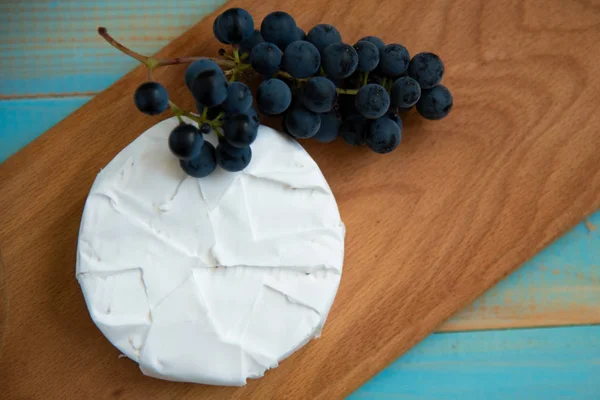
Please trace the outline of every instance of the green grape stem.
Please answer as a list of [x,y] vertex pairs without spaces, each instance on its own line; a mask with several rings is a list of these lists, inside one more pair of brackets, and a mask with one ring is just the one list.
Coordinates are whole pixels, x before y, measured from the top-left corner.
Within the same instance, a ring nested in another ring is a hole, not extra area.
[[365,72],[364,74],[363,72],[362,86],[363,86],[367,85],[368,81],[369,72]]
[[226,113],[222,112],[218,114],[216,118],[211,121],[215,123],[216,124],[221,125],[221,119],[226,115],[224,114]]
[[116,40],[110,35],[105,27],[98,27],[97,30],[99,35],[104,38],[107,42],[120,51],[145,64],[148,58],[148,57],[142,55],[126,47],[120,43]]
[[219,66],[224,67],[231,68],[235,67],[235,63],[230,61],[216,58],[206,57],[177,57],[179,58],[167,59],[158,59],[155,67],[159,67],[164,66],[180,64],[186,64],[191,63],[195,61],[203,59],[207,59],[211,60],[219,65]]
[[283,71],[279,70],[275,73],[280,77],[297,82],[306,82],[311,78],[295,78],[289,74]]
[[[146,66],[149,70],[148,75],[150,81],[152,76],[152,70],[156,68],[165,66],[191,63],[197,60],[205,59],[209,59],[213,61],[223,68],[226,75],[230,77],[230,82],[238,79],[241,74],[252,66],[243,62],[248,57],[247,53],[240,56],[238,46],[233,47],[233,56],[226,54],[226,59],[222,59],[207,57],[179,57],[168,59],[157,59],[140,54],[128,48],[120,43],[110,35],[105,27],[98,27],[98,34],[106,40],[111,45],[120,51],[135,59]],[[301,83],[307,81],[311,78],[295,78],[283,71],[279,70],[276,76]],[[339,94],[357,95],[358,89],[349,89],[337,88]],[[323,68],[320,68],[320,75],[325,75]]]
[[208,123],[214,129],[218,136],[219,134],[215,129],[223,126],[221,120],[225,114],[222,112],[215,118],[211,120],[207,118],[208,109],[204,107],[202,115],[193,114],[184,110],[178,106],[173,102],[169,99],[169,103],[171,111],[178,119],[180,123],[183,123],[182,116],[184,116],[192,120],[197,123],[199,128],[204,123]]
[[237,47],[233,47],[233,56],[236,63],[238,66],[241,62],[239,53],[239,49]]
[[[207,59],[211,60],[223,68],[225,75],[230,77],[230,81],[234,81],[244,74],[245,71],[251,68],[250,64],[243,62],[248,58],[248,54],[244,54],[240,55],[239,46],[232,46],[232,55],[226,54],[224,55],[226,59],[222,59],[207,57],[179,57],[167,59],[158,59],[140,54],[123,45],[110,35],[105,27],[98,27],[97,31],[100,36],[112,46],[123,53],[135,59],[146,66],[148,74],[148,80],[152,82],[152,72],[156,68],[173,65],[184,64],[188,64],[198,60]],[[184,122],[181,117],[184,116],[196,122],[199,126],[204,123],[209,123],[213,129],[219,135],[216,129],[222,127],[223,112],[212,120],[207,120],[207,109],[205,108],[202,116],[197,115],[187,111],[176,105],[173,101],[169,100],[170,109],[180,122]],[[295,78],[286,72],[280,70],[275,74],[284,79],[293,81],[296,85],[301,84],[309,80],[311,78]],[[337,92],[341,94],[352,95],[356,95],[359,89],[351,89],[337,88]],[[362,84],[363,86],[367,83],[368,72],[362,76]],[[320,67],[320,75],[325,76],[324,68]],[[387,86],[387,78],[383,81],[383,87]]]
[[[205,57],[181,57],[169,59],[156,59],[151,57],[145,56],[130,49],[119,42],[110,35],[105,27],[98,27],[98,34],[103,38],[111,45],[118,50],[130,56],[146,66],[148,75],[148,80],[152,82],[152,73],[154,69],[163,66],[190,63],[202,59],[211,59],[219,65],[223,67],[229,67],[230,69],[225,71],[225,75],[234,75],[239,64],[228,60],[216,59]],[[181,108],[171,100],[169,100],[170,111],[178,118],[180,122],[183,122],[181,117],[184,116],[196,122],[200,125],[205,122],[209,123],[213,126],[220,125],[219,120],[208,121],[206,115],[207,109],[204,110],[204,114],[200,117]]]
[[381,85],[385,88],[387,92],[391,92],[391,90],[393,83],[393,79],[389,78],[389,80],[386,76],[383,81]]
[[192,62],[203,59],[210,59],[222,67],[229,68],[236,68],[237,63],[229,60],[207,57],[179,57],[168,59],[158,59],[140,54],[130,49],[119,42],[110,35],[105,27],[98,27],[98,34],[107,41],[107,42],[118,50],[142,63],[152,70],[159,67],[172,65],[193,63]]
[[[282,78],[293,81],[295,84],[302,83],[306,82],[312,78],[295,78],[289,74],[283,71],[280,70],[276,72],[276,75]],[[336,88],[338,93],[340,94],[355,95],[357,94],[359,89],[352,89]]]
[[352,95],[356,95],[358,93],[359,89],[347,89],[337,88],[337,92],[340,94]]
[[204,120],[206,116],[200,117],[190,112],[186,111],[175,104],[173,101],[169,100],[169,104],[171,112],[176,116],[177,116],[181,123],[181,116],[184,116],[196,122],[200,125],[204,122],[207,122]]

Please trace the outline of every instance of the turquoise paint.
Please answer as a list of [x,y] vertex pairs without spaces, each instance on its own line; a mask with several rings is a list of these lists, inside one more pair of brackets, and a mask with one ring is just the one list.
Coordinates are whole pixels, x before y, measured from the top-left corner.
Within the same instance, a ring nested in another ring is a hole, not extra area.
[[[0,81],[0,94],[7,96],[21,96],[29,94],[45,95],[50,94],[60,94],[65,92],[65,87],[71,91],[67,93],[80,93],[99,92],[116,82],[124,73],[105,71],[101,73],[90,71],[85,73],[79,72],[76,77],[66,74],[60,76],[57,74],[51,78],[42,77],[44,76],[16,79],[8,79]],[[136,63],[131,63],[130,69],[134,67]]]
[[173,4],[169,4],[162,0],[150,0],[125,2],[121,0],[104,0],[100,3],[95,0],[57,0],[50,2],[47,0],[28,0],[26,3],[19,0],[5,0],[0,5],[0,10],[20,11],[35,14],[40,17],[40,11],[44,11],[48,9],[55,10],[63,10],[69,12],[76,10],[85,9],[106,12],[112,10],[133,10],[137,9],[142,10],[148,8],[166,11],[173,8],[183,8],[187,9],[191,12],[197,12],[198,8],[214,9],[225,2],[224,0],[179,0]]
[[[106,26],[113,36],[140,53],[151,55],[222,4],[223,0],[187,0],[172,2],[153,0],[123,2],[112,0],[100,2],[89,0],[48,3],[44,1],[36,1],[0,3],[0,95],[12,96],[99,92],[116,81],[126,72],[136,66],[136,62],[112,48],[96,34],[97,26]],[[196,55],[191,48],[190,53],[185,55]],[[211,35],[206,40],[214,40]]]
[[584,326],[580,327],[433,334],[358,389],[348,400],[430,399],[541,400],[559,399],[600,400],[600,326]]
[[29,99],[10,101],[0,101],[0,162],[4,161],[8,157],[13,154],[64,118],[87,101],[90,97],[82,97],[78,98],[50,99]]

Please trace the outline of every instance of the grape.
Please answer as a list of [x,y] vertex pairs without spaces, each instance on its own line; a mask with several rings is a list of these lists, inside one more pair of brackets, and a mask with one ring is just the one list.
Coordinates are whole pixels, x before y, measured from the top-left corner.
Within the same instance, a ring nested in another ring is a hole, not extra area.
[[399,44],[389,44],[384,49],[380,57],[380,64],[382,72],[385,74],[392,77],[396,77],[401,75],[406,72],[410,61],[410,56],[408,50],[403,46]]
[[337,95],[337,89],[331,80],[324,77],[313,77],[305,85],[303,91],[303,104],[310,110],[317,113],[322,113],[330,111],[333,107],[335,103]]
[[216,168],[217,163],[216,162],[215,148],[210,142],[205,141],[198,156],[189,160],[180,160],[180,167],[189,175],[196,178],[202,178],[211,174]]
[[320,24],[313,27],[308,33],[306,37],[306,40],[312,43],[319,51],[322,55],[327,46],[334,43],[342,43],[341,33],[333,26],[328,24]]
[[254,109],[250,109],[247,113],[226,114],[224,118],[223,127],[224,135],[228,142],[230,144],[235,147],[246,147],[253,143],[257,135],[259,124],[259,118]]
[[209,70],[213,70],[222,73],[221,68],[213,61],[209,59],[201,59],[193,62],[187,67],[185,74],[185,81],[186,85],[190,90],[194,78],[196,75],[203,71]]
[[320,114],[321,123],[319,129],[313,138],[320,142],[325,143],[329,143],[335,140],[339,136],[340,132],[341,123],[342,123],[340,116],[334,111],[327,112],[329,113]]
[[299,27],[298,26],[296,32],[296,36],[295,40],[306,40],[306,36],[307,36],[304,30]]
[[356,70],[358,63],[358,56],[355,49],[348,44],[342,43],[334,43],[327,46],[324,50],[322,67],[327,75],[335,79],[342,79],[348,77]]
[[410,107],[398,107],[397,109],[398,113],[406,113],[412,110],[416,106],[412,106]]
[[261,112],[268,115],[275,115],[280,114],[287,110],[291,103],[292,97],[290,88],[282,80],[276,79],[269,79],[261,83],[256,93],[258,106]]
[[397,124],[400,129],[400,132],[402,132],[403,127],[403,123],[400,117],[397,113],[392,112],[388,112],[386,115],[386,117],[392,120]]
[[381,85],[373,84],[367,84],[360,89],[357,94],[355,100],[355,108],[365,117],[371,119],[377,119],[384,115],[387,111],[390,105],[390,99],[388,93]]
[[385,154],[390,152],[397,148],[401,139],[401,134],[399,125],[394,121],[387,117],[382,117],[372,122],[366,132],[366,143],[374,152],[381,154]]
[[365,144],[366,140],[366,129],[368,128],[370,121],[362,116],[357,114],[349,117],[344,120],[340,128],[340,133],[344,140],[348,143],[355,146],[360,146]]
[[282,59],[282,52],[275,44],[268,42],[264,42],[255,46],[252,50],[250,58],[252,67],[254,70],[261,74],[269,76],[274,74],[279,69]]
[[248,39],[252,35],[254,28],[254,22],[252,17],[246,10],[239,8],[230,8],[218,17],[216,25],[212,27],[215,32],[215,36],[223,38],[227,43],[236,44],[241,43],[244,39]]
[[358,41],[367,41],[374,44],[380,52],[380,53],[383,52],[386,45],[385,44],[381,39],[375,36],[367,36],[362,38]]
[[204,134],[208,134],[211,133],[212,129],[210,124],[205,122],[206,123],[202,123],[199,129],[200,133]]
[[252,152],[250,147],[241,148],[233,146],[224,139],[221,139],[216,149],[216,162],[225,170],[231,172],[237,172],[243,170],[251,162]]
[[393,83],[390,96],[390,100],[393,107],[399,107],[406,108],[415,105],[418,101],[421,95],[421,88],[417,82],[417,81],[410,77],[400,77]]
[[244,112],[250,108],[252,104],[252,93],[249,87],[245,84],[241,82],[236,81],[229,84],[228,89],[227,99],[223,104],[223,109],[228,113],[233,114],[240,113]]
[[276,44],[282,51],[292,42],[297,38],[297,26],[295,21],[292,16],[282,11],[276,11],[267,15],[262,22],[261,27],[261,34],[266,41]]
[[139,111],[149,115],[156,115],[161,113],[167,109],[169,105],[168,94],[166,88],[160,84],[156,82],[149,81],[142,84],[137,88],[134,94],[134,102]]
[[226,39],[224,35],[219,31],[219,23],[220,15],[216,17],[213,23],[213,33],[214,35],[221,43],[226,44],[230,44]]
[[198,129],[193,125],[182,123],[173,129],[169,135],[168,141],[168,145],[172,153],[177,157],[181,159],[188,160],[198,156],[204,143],[204,138]]
[[380,58],[380,54],[378,49],[376,45],[368,41],[363,40],[356,43],[354,47],[358,55],[358,65],[357,69],[362,72],[370,72],[374,70],[379,63]]
[[243,54],[250,54],[253,48],[257,45],[264,42],[264,40],[259,30],[255,29],[250,37],[244,40],[240,43],[240,53]]
[[281,126],[282,126],[282,131],[288,136],[295,139],[294,136],[291,135],[285,124],[285,115],[283,118],[283,122]]
[[249,115],[254,124],[258,125],[256,126],[260,125],[260,119],[259,115],[257,111],[254,107],[250,107],[245,113],[245,114]]
[[316,47],[308,41],[294,41],[285,48],[283,55],[282,63],[283,69],[289,73],[293,78],[306,78],[311,76],[318,71],[321,63],[321,57]]
[[204,70],[195,76],[192,82],[191,92],[196,101],[209,108],[219,105],[225,101],[228,93],[228,84],[222,72],[211,70]]
[[442,60],[436,55],[432,53],[419,53],[413,57],[408,66],[408,75],[413,78],[418,82],[422,89],[429,89],[437,85],[441,82],[445,69]]
[[321,119],[320,115],[309,110],[301,104],[298,104],[292,108],[285,114],[284,123],[289,133],[296,138],[304,139],[312,137],[318,132],[321,124]]
[[[207,119],[212,120],[216,119],[219,115],[220,114],[224,112],[223,108],[219,106],[215,106],[217,107],[208,108],[207,113],[206,115]],[[196,108],[199,114],[202,115],[204,110],[204,106],[196,101]]]
[[453,106],[453,98],[449,90],[444,85],[440,85],[432,88],[423,90],[421,97],[416,106],[417,110],[424,118],[432,120],[438,120],[443,118],[449,114]]

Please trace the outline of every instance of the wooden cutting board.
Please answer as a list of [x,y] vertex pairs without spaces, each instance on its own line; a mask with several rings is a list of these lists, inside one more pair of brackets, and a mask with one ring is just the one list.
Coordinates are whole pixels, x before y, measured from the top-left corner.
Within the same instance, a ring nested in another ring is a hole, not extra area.
[[[335,399],[348,394],[428,334],[451,315],[600,206],[600,117],[596,109],[600,84],[600,30],[597,25],[599,8],[590,2],[534,1],[371,1],[372,7],[359,0],[307,0],[288,3],[272,0],[247,0],[234,3],[251,11],[257,21],[274,9],[290,11],[305,30],[320,22],[336,24],[349,44],[366,35],[379,35],[387,42],[402,42],[412,52],[435,51],[447,64],[445,83],[453,91],[456,106],[448,118],[439,122],[424,121],[413,115],[405,120],[405,134],[399,150],[384,157],[337,142],[331,145],[302,142],[321,167],[338,200],[348,233],[346,262],[340,290],[321,339],[312,342],[259,380],[252,381],[244,388],[223,388],[167,382],[144,377],[133,362],[122,358],[91,322],[74,273],[77,235],[84,202],[97,172],[132,140],[163,117],[150,118],[135,112],[131,93],[146,75],[139,67],[0,166],[0,244],[4,261],[0,266],[0,391],[5,399],[138,399]],[[199,23],[160,52],[160,56],[213,55],[219,46],[211,35],[213,16]],[[183,86],[183,66],[158,70],[154,77],[167,85],[172,98],[191,109],[193,102]]]

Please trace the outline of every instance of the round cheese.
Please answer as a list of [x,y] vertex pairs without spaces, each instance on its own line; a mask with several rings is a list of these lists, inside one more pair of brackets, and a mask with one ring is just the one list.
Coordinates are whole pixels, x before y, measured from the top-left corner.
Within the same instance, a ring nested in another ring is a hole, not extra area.
[[[339,285],[343,263],[345,230],[333,194],[314,160],[295,141],[267,127],[260,126],[257,140],[252,146],[252,162],[243,172],[229,173],[219,168],[209,177],[198,179],[186,175],[167,147],[168,134],[179,122],[172,117],[149,129],[117,155],[97,176],[85,205],[78,242],[76,276],[81,286],[91,317],[107,339],[125,355],[138,363],[143,374],[162,379],[218,385],[244,385],[247,378],[258,378],[321,332]],[[209,141],[216,145],[216,137],[208,137]]]

